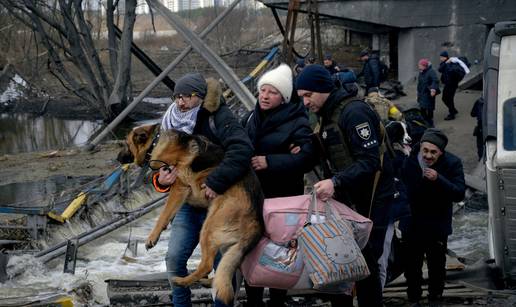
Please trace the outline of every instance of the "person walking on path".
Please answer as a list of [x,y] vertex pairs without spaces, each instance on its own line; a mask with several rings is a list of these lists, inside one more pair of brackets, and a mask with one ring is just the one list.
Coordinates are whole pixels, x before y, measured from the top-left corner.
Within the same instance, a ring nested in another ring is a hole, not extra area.
[[438,70],[441,74],[441,81],[444,86],[443,90],[442,99],[443,103],[447,106],[449,112],[445,119],[446,120],[454,120],[459,111],[455,108],[454,101],[454,97],[459,83],[464,76],[464,72],[460,65],[451,61],[449,55],[447,51],[442,51],[440,54],[440,64]]
[[362,70],[357,77],[363,76],[365,85],[365,93],[369,93],[370,88],[374,88],[378,89],[381,82],[381,67],[379,55],[376,51],[370,54],[368,50],[363,50],[360,54],[360,58],[362,62],[364,62]]
[[435,97],[440,93],[439,84],[435,71],[433,69],[431,64],[428,59],[421,59],[418,63],[418,69],[419,71],[417,87],[417,101],[424,119],[428,122],[428,123],[432,128],[434,125],[433,119],[433,115],[435,108]]
[[405,162],[402,169],[402,175],[406,188],[411,211],[411,221],[407,233],[407,247],[410,252],[407,263],[405,275],[407,282],[407,293],[409,301],[418,307],[422,294],[421,286],[423,281],[422,268],[425,255],[427,262],[429,279],[428,284],[428,298],[432,306],[439,305],[442,298],[446,275],[445,267],[448,236],[452,233],[452,203],[462,201],[465,195],[465,182],[462,161],[456,156],[444,150],[449,140],[441,130],[431,128],[426,130],[421,139],[420,144],[413,149],[410,156]]

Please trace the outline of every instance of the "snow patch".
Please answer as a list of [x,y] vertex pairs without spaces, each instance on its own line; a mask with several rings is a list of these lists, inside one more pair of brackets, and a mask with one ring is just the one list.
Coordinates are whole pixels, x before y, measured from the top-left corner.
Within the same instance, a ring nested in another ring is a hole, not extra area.
[[9,101],[14,100],[24,95],[24,93],[23,93],[27,88],[27,83],[23,78],[16,74],[10,81],[9,85],[8,85],[6,90],[0,95],[0,103],[6,103]]

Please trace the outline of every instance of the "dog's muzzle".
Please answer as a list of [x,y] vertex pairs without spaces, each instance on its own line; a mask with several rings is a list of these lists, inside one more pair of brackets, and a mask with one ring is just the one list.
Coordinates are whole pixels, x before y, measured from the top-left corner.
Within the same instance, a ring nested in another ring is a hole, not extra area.
[[124,147],[118,154],[117,159],[120,163],[125,164],[134,162],[134,156],[133,156],[126,143]]

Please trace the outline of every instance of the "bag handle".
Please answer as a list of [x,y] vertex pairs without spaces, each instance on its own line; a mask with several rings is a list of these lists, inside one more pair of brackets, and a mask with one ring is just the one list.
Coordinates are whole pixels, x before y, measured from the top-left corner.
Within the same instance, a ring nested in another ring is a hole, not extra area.
[[[308,211],[307,217],[305,221],[304,226],[311,224],[311,220],[312,215],[316,216],[316,222],[320,224],[320,217],[321,213],[316,210],[317,204],[317,196],[314,190],[311,194],[311,199]],[[327,221],[331,219],[332,217],[332,212],[335,217],[335,211],[334,213],[329,202],[325,201],[324,211],[324,215]],[[314,214],[314,210],[316,213]]]

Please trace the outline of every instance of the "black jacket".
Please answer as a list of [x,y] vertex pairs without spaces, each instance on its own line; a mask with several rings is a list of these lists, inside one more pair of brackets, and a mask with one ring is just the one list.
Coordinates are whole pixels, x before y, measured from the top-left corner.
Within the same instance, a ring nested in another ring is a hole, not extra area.
[[[313,167],[313,147],[311,141],[312,132],[309,123],[307,111],[302,103],[292,101],[267,112],[260,111],[259,104],[246,120],[244,124],[250,139],[254,146],[256,156],[266,156],[268,168],[256,172],[260,181],[265,197],[268,198],[301,195],[304,193],[304,173],[310,171]],[[295,155],[290,152],[291,146],[301,146],[301,151]]]
[[[206,137],[212,142],[223,147],[225,153],[222,161],[212,172],[206,179],[206,185],[219,194],[223,193],[231,186],[243,177],[250,170],[250,160],[253,154],[253,147],[246,132],[228,107],[221,99],[222,91],[219,83],[214,79],[207,79],[208,87],[207,93],[202,106],[198,112],[197,119],[193,134],[202,135]],[[213,115],[213,122],[210,126],[210,116]]]
[[333,75],[339,71],[335,68],[339,65],[333,60],[332,59],[332,64],[329,66],[325,66],[325,68],[329,71],[331,75]]
[[438,70],[441,74],[441,82],[446,86],[457,87],[459,83],[464,77],[465,73],[460,64],[456,63],[447,63],[445,61],[440,63]]
[[379,55],[375,54],[371,54],[369,58],[364,64],[362,71],[359,75],[364,77],[364,81],[366,85],[366,90],[373,87],[378,87],[380,83],[380,69],[381,71]]
[[426,109],[435,110],[435,97],[437,96],[431,97],[431,89],[436,89],[436,95],[440,93],[439,86],[439,81],[436,74],[431,65],[423,71],[419,73],[417,87],[417,100],[420,107]]
[[465,192],[465,182],[463,168],[461,160],[453,154],[446,152],[430,167],[438,172],[438,176],[435,181],[431,181],[423,177],[421,168],[418,161],[419,145],[416,145],[408,159],[406,159],[402,170],[402,175],[408,194],[412,217],[411,234],[418,236],[423,236],[438,239],[444,238],[452,233],[452,202],[458,202],[464,199]]
[[[338,200],[349,205],[354,205],[359,213],[366,215],[369,209],[373,185],[376,172],[380,169],[381,164],[379,152],[381,143],[379,126],[380,122],[379,115],[365,102],[358,99],[349,103],[341,112],[338,125],[343,133],[354,162],[346,168],[332,175],[336,185],[336,195]],[[395,192],[392,166],[389,156],[385,152],[383,162],[383,169],[375,193],[375,202],[382,202],[387,199],[391,200]],[[335,89],[330,95],[318,113],[322,117],[323,121],[330,120],[335,109],[342,100],[350,96],[343,89]],[[339,142],[339,140],[323,140],[326,148],[333,142]]]

